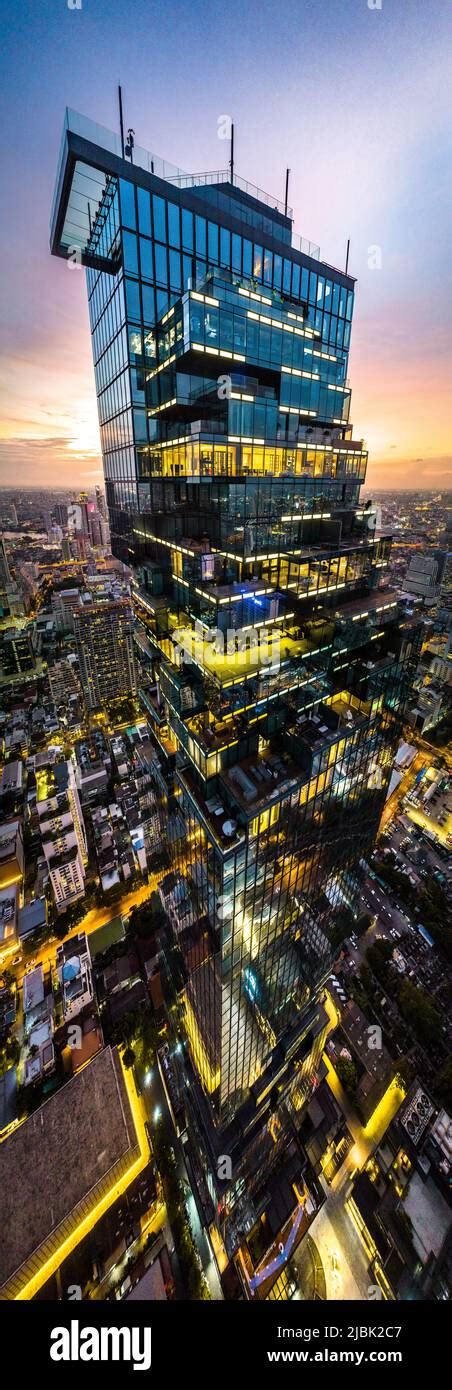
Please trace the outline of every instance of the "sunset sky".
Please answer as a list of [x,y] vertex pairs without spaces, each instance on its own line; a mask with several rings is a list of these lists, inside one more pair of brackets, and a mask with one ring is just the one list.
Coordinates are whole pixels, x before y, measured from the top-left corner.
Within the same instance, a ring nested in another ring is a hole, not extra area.
[[[65,105],[117,130],[117,82],[122,82],[126,124],[135,127],[136,142],[191,172],[225,167],[229,151],[217,132],[218,117],[226,113],[234,119],[236,171],[282,199],[286,165],[291,167],[290,198],[296,231],[318,243],[327,263],[344,266],[347,237],[351,238],[350,271],[358,278],[350,368],[354,433],[366,438],[371,455],[367,482],[373,487],[452,486],[450,447],[451,312],[450,305],[450,169],[452,0],[381,0],[381,11],[366,0],[126,0],[81,0],[81,9],[68,8],[76,0],[19,0],[3,10],[1,76],[2,123],[1,260],[4,305],[1,356],[0,483],[89,487],[102,476],[84,275],[49,257],[48,224]],[[370,269],[376,248],[381,248],[381,269]]]

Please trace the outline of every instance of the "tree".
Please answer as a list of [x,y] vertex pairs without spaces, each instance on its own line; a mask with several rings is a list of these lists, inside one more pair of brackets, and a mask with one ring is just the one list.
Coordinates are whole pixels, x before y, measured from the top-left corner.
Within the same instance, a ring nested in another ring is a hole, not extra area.
[[372,923],[372,916],[369,912],[364,912],[359,915],[355,928],[358,938],[361,938],[368,930]]
[[366,951],[366,960],[373,974],[380,980],[385,981],[388,973],[388,968],[393,952],[393,947],[392,943],[385,940],[381,939],[374,942]]
[[135,1053],[133,1048],[129,1043],[125,1048],[122,1057],[123,1063],[126,1068],[129,1068],[133,1066],[135,1061]]
[[146,1008],[141,1011],[139,1015],[135,1017],[134,1047],[137,1067],[144,1071],[154,1064],[159,1043],[159,1037],[154,1018],[150,1010]]
[[162,926],[165,920],[165,915],[161,907],[160,900],[158,900],[158,908],[155,902],[155,895],[153,894],[150,900],[139,906],[134,907],[131,911],[128,922],[127,929],[130,934],[142,938],[147,938],[154,935]]
[[424,1044],[434,1042],[441,1035],[441,1017],[435,1007],[431,996],[408,980],[403,980],[399,988],[397,1001],[401,1013],[411,1027],[419,1041]]
[[193,1239],[186,1211],[183,1186],[178,1176],[174,1152],[169,1145],[162,1125],[156,1127],[153,1139],[153,1150],[163,1186],[168,1218],[171,1228],[187,1293],[191,1300],[204,1300],[210,1298],[210,1294]]
[[132,1044],[137,1030],[138,1020],[137,1015],[132,1012],[129,1012],[124,1014],[112,1024],[110,1031],[109,1040],[113,1044],[117,1043]]
[[353,914],[350,908],[345,906],[339,908],[332,925],[330,936],[330,940],[333,947],[339,946],[349,935],[353,928],[354,920]]
[[399,1059],[397,1066],[397,1070],[395,1076],[395,1080],[398,1086],[403,1090],[407,1092],[415,1077],[415,1070],[410,1060],[406,1056]]
[[409,881],[408,877],[385,859],[377,861],[375,868],[376,873],[379,877],[383,878],[390,888],[402,898],[407,904],[411,904],[414,900],[413,888]]
[[16,1036],[8,1036],[5,1043],[0,1049],[0,1077],[13,1066],[17,1065],[20,1057],[20,1044]]
[[364,964],[361,965],[359,972],[359,980],[366,994],[371,995],[375,986],[372,977],[372,973],[368,965]]
[[433,875],[429,875],[420,891],[419,900],[420,918],[431,934],[436,944],[442,948],[448,959],[452,961],[452,929],[450,909],[446,890],[436,881]]
[[443,1106],[447,1110],[448,1114],[452,1114],[452,1058],[444,1066],[441,1070],[438,1076],[434,1087],[435,1095]]
[[339,1057],[335,1063],[335,1068],[338,1076],[344,1088],[349,1094],[354,1095],[357,1089],[358,1077],[356,1065],[353,1060],[343,1057]]

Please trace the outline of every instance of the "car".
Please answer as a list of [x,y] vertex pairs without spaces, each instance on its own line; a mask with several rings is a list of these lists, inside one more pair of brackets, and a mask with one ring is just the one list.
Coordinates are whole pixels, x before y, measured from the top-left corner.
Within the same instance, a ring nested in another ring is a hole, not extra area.
[[12,962],[13,966],[16,966],[20,964],[22,960],[22,954],[20,953],[14,957]]

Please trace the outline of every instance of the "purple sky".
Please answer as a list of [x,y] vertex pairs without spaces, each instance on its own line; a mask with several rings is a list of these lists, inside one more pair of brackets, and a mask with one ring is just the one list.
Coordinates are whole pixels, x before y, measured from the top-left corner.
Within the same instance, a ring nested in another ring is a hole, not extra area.
[[450,162],[450,52],[452,0],[381,0],[381,11],[360,0],[218,0],[129,0],[82,0],[81,9],[70,9],[66,0],[17,0],[3,15],[1,73],[3,176],[1,187],[3,289],[1,483],[88,485],[99,477],[99,443],[84,277],[48,255],[48,221],[65,104],[117,129],[116,87],[122,81],[126,122],[134,126],[137,142],[192,172],[225,167],[229,150],[218,137],[218,118],[225,113],[234,118],[236,172],[283,198],[285,169],[289,164],[296,230],[319,244],[327,262],[344,266],[347,236],[351,239],[350,269],[358,278],[350,370],[355,434],[366,438],[370,452],[369,483],[376,486],[451,486],[447,428],[450,418],[450,254],[446,239],[451,204],[446,172]]

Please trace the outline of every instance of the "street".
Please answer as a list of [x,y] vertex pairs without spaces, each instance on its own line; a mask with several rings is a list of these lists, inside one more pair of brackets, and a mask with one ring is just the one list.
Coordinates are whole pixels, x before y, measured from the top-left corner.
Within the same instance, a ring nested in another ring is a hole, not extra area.
[[158,1067],[156,1064],[146,1075],[146,1083],[141,1094],[147,1115],[151,1134],[156,1125],[163,1125],[169,1142],[174,1152],[178,1177],[185,1190],[186,1206],[193,1238],[195,1242],[212,1299],[220,1300],[224,1297],[209,1239],[201,1224],[198,1212],[191,1188],[183,1151],[183,1147],[176,1134]]
[[312,1224],[309,1233],[316,1245],[324,1270],[326,1282],[326,1295],[328,1300],[367,1299],[369,1287],[372,1281],[368,1271],[368,1256],[345,1205],[351,1186],[351,1176],[357,1168],[361,1170],[380,1141],[403,1098],[403,1093],[394,1082],[364,1129],[347,1097],[343,1088],[325,1053],[324,1058],[328,1068],[328,1082],[344,1113],[348,1127],[355,1141],[341,1168],[329,1186],[321,1175],[320,1180],[326,1194],[326,1201]]

